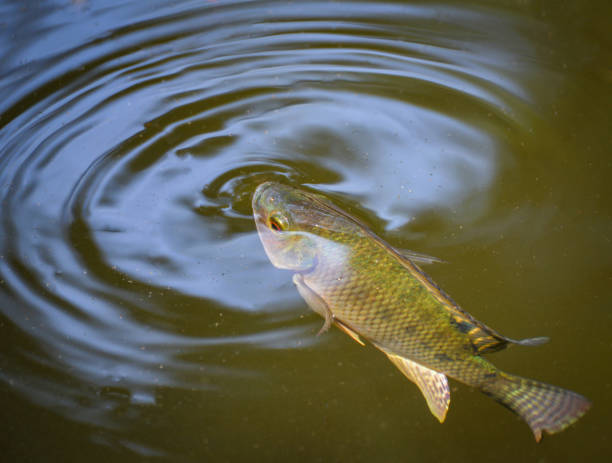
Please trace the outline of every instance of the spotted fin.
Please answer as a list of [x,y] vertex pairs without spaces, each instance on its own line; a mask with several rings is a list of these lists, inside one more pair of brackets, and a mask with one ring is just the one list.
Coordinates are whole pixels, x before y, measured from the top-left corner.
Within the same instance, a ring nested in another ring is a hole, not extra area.
[[391,361],[404,375],[418,386],[426,400],[431,413],[442,423],[445,419],[450,403],[450,391],[447,379],[445,375],[430,369],[406,358],[394,354],[378,346],[376,346],[386,354]]
[[[399,251],[385,243],[374,235],[372,235],[380,244],[390,251],[407,270],[428,289],[431,294],[445,307],[451,317],[450,321],[455,325],[458,330],[468,335],[476,354],[495,352],[504,348],[509,344],[516,344],[528,346],[540,345],[548,341],[548,337],[540,337],[517,340],[506,337],[476,319],[457,304],[436,284],[432,281],[430,277],[414,263],[420,260],[411,257],[409,253],[406,257]],[[423,255],[424,261],[428,257]]]
[[544,337],[531,338],[519,340],[512,339],[504,336],[474,318],[472,315],[465,311],[456,303],[439,287],[431,280],[429,276],[411,261],[395,251],[396,257],[430,292],[445,307],[449,314],[451,323],[460,331],[468,335],[475,353],[480,354],[495,352],[503,349],[509,344],[516,344],[528,346],[533,346],[542,344],[548,341],[548,338]]
[[479,354],[495,352],[503,349],[509,344],[516,344],[526,346],[535,346],[543,344],[550,339],[546,337],[539,337],[517,340],[506,337],[500,334],[478,321],[458,307],[456,306],[449,309],[451,313],[451,321],[458,330],[468,335],[475,353]]
[[551,434],[563,430],[584,415],[591,405],[590,401],[577,393],[544,383],[500,372],[493,378],[481,386],[482,391],[496,400],[523,418],[531,428],[537,442],[541,441],[543,430]]

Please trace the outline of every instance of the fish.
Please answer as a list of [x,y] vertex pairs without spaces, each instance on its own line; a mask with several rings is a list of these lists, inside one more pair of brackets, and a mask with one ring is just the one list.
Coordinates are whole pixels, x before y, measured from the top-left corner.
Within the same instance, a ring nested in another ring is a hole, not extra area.
[[542,337],[517,340],[506,337],[476,319],[456,303],[421,269],[422,265],[440,262],[435,258],[411,251],[400,251],[383,240],[362,222],[337,206],[323,195],[282,183],[267,181],[257,187],[252,198],[253,215],[258,234],[268,258],[275,267],[293,271],[293,284],[309,307],[325,319],[319,335],[334,325],[362,345],[368,342],[384,353],[393,364],[420,389],[432,414],[442,423],[445,419],[450,403],[449,377],[481,391],[517,414],[529,425],[537,442],[541,440],[543,431],[552,434],[561,431],[582,417],[591,406],[591,402],[580,394],[553,385],[503,372],[486,359],[485,355],[501,350],[510,345],[536,346],[549,340]]

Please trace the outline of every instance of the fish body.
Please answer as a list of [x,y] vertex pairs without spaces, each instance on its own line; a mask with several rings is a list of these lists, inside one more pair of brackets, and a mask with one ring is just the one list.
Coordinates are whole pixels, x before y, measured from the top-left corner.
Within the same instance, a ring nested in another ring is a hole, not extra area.
[[420,388],[433,414],[443,422],[451,399],[447,376],[479,389],[521,416],[531,427],[535,437],[539,441],[544,430],[550,433],[558,432],[577,420],[590,406],[589,401],[580,395],[554,386],[502,372],[481,355],[499,350],[510,344],[535,345],[545,342],[545,338],[514,340],[503,336],[475,319],[460,307],[421,270],[417,263],[429,263],[436,259],[414,253],[404,255],[378,237],[362,223],[320,195],[278,183],[266,182],[259,186],[253,196],[253,209],[256,226],[266,253],[276,267],[294,271],[293,282],[310,307],[325,318],[324,330],[334,324],[362,344],[362,337],[384,352],[395,365]]

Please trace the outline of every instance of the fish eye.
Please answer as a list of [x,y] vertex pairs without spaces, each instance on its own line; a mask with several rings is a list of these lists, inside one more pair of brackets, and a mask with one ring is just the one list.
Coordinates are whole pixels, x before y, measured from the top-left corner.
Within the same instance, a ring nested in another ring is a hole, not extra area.
[[268,224],[271,230],[275,231],[273,232],[278,232],[286,230],[288,225],[286,219],[278,214],[274,214],[269,217]]

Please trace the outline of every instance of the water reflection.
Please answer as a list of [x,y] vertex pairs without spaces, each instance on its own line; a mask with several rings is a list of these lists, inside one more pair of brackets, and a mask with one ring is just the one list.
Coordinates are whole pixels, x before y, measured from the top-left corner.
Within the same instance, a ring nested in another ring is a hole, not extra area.
[[[495,209],[503,174],[512,166],[532,166],[520,156],[534,126],[542,128],[538,88],[560,84],[561,78],[537,54],[546,28],[522,6],[407,5],[403,2],[125,2],[118,6],[89,2],[81,5],[5,3],[2,56],[0,119],[0,309],[5,330],[0,378],[16,395],[67,418],[94,426],[95,441],[125,447],[137,454],[185,454],[181,451],[130,429],[155,409],[170,414],[159,397],[197,391],[213,402],[229,394],[242,404],[252,394],[266,398],[266,389],[280,376],[273,360],[281,358],[292,373],[297,370],[291,356],[333,347],[334,338],[314,338],[313,331],[321,322],[306,311],[284,273],[271,268],[256,235],[249,204],[254,187],[265,179],[281,179],[335,195],[375,227],[397,230],[419,217],[435,215],[442,225],[427,239],[438,247],[458,222],[479,235],[471,241],[493,240],[519,216],[526,222],[539,215],[538,209]],[[220,409],[207,415],[219,421]]]

